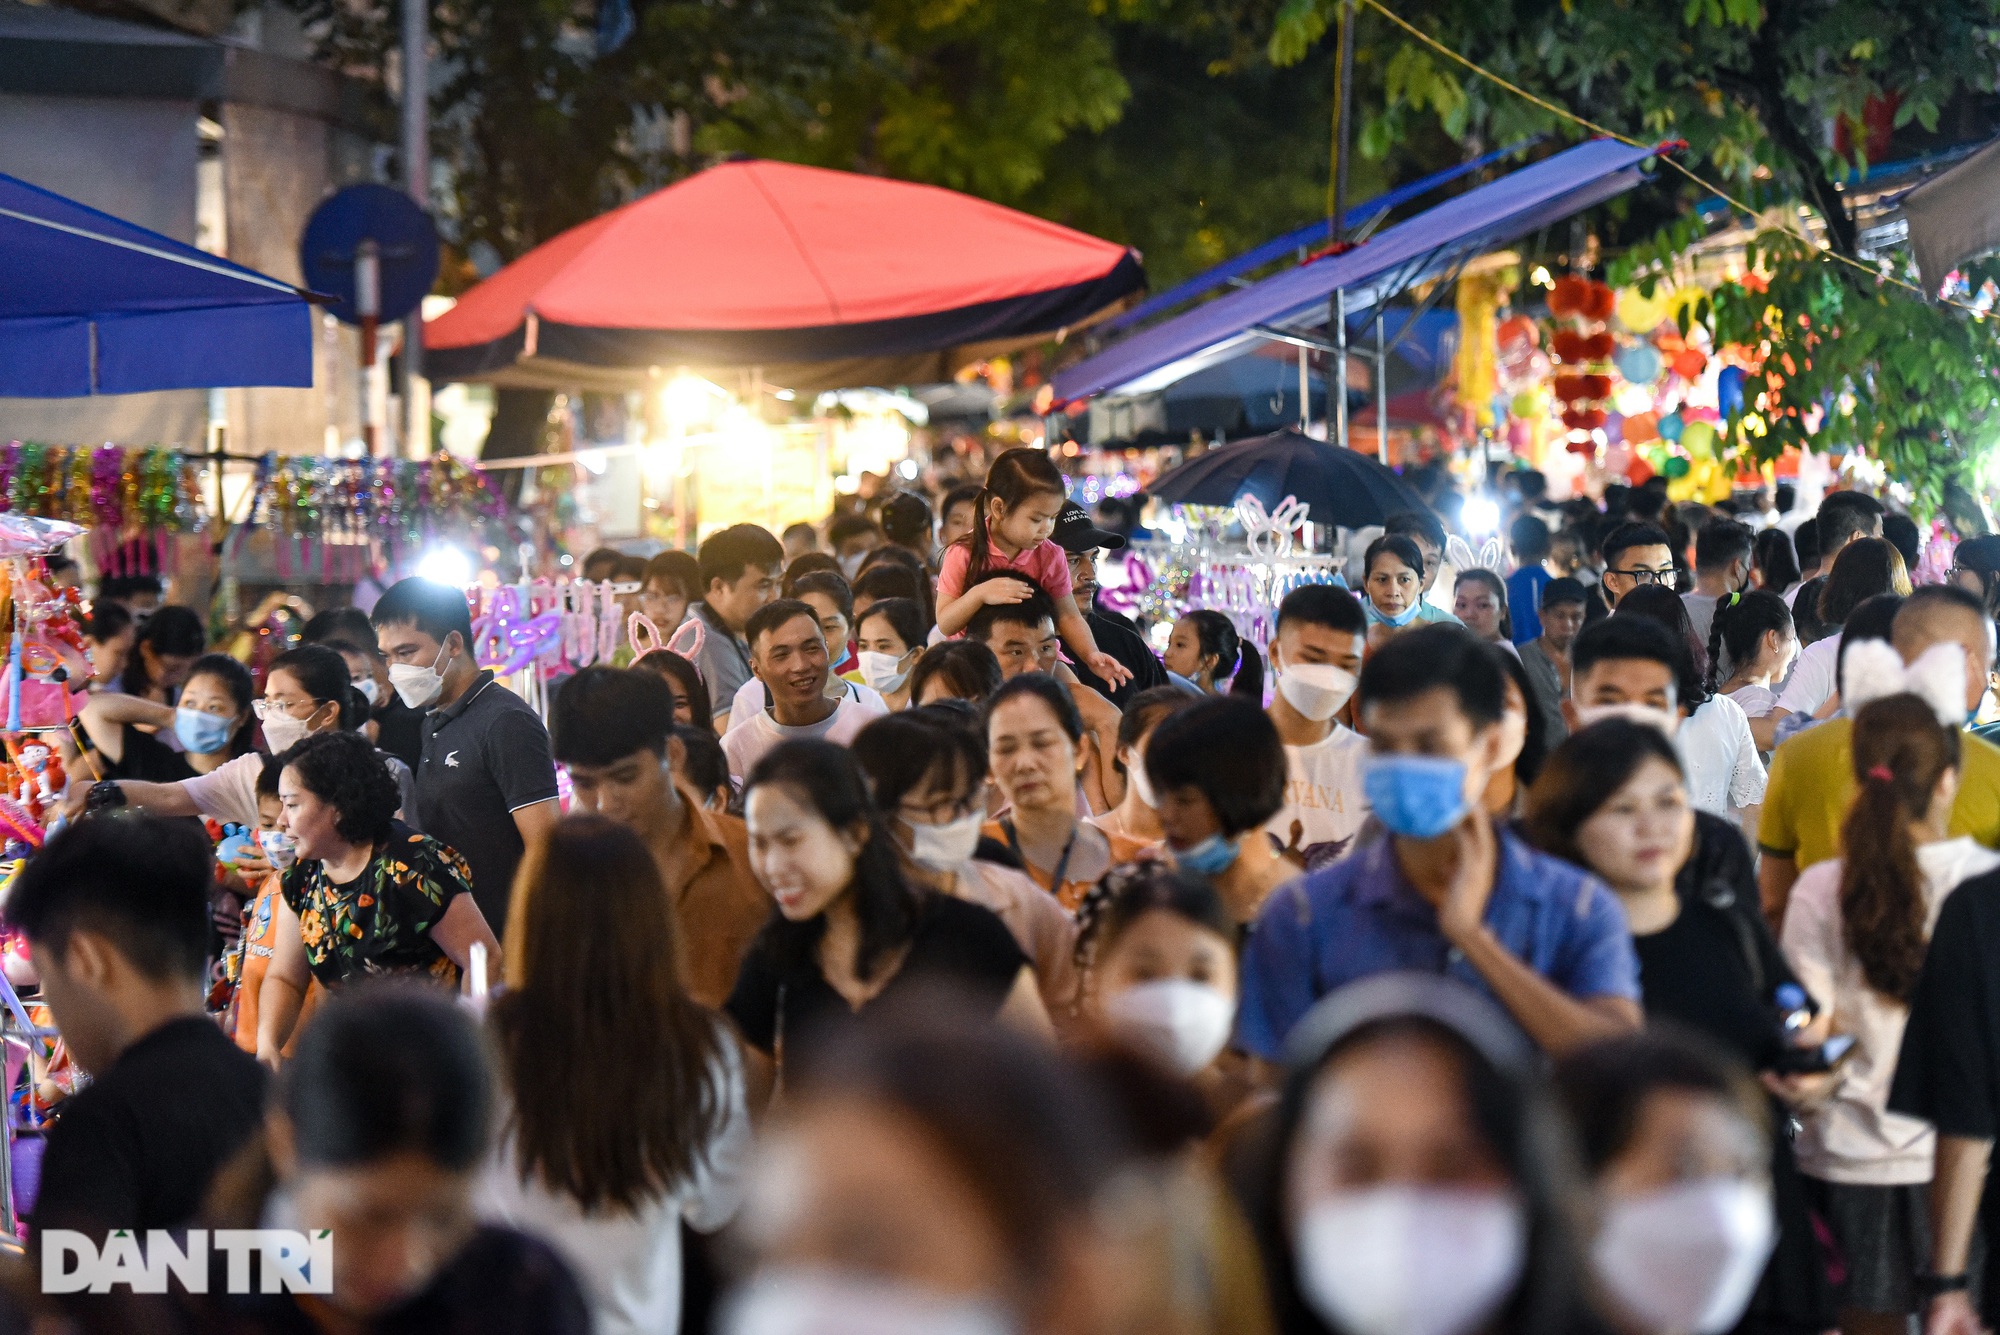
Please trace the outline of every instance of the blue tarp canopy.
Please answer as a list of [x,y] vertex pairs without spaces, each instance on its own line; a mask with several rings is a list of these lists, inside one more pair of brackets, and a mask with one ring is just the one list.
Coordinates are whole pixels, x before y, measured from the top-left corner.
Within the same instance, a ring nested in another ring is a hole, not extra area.
[[231,386],[310,386],[313,382],[311,307],[298,288],[15,179],[0,174],[0,379],[0,397],[53,398]]
[[[1216,265],[1102,324],[1102,333],[1116,333],[1143,323],[1271,263],[1323,245],[1331,240],[1331,220],[1321,219],[1284,234]],[[1343,216],[1345,228],[1349,233],[1383,214],[1440,187],[1532,146],[1537,140],[1532,137],[1453,166],[1349,207]]]
[[1613,140],[1596,138],[1455,197],[1389,227],[1353,250],[1282,272],[1193,309],[1110,346],[1057,376],[1053,388],[1058,401],[1074,401],[1107,392],[1144,393],[1236,354],[1264,337],[1259,329],[1304,329],[1325,326],[1330,295],[1345,289],[1350,313],[1365,309],[1477,253],[1560,220],[1623,193],[1643,180],[1640,164],[1659,150],[1630,147]]

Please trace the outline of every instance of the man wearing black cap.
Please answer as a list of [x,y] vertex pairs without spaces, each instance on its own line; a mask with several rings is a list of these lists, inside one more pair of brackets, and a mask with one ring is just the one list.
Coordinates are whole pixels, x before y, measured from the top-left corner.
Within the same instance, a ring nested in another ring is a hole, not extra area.
[[1095,560],[1098,549],[1119,550],[1126,546],[1126,538],[1097,527],[1081,505],[1073,501],[1066,503],[1057,517],[1052,538],[1066,552],[1074,594],[1098,646],[1130,670],[1131,679],[1115,689],[1080,664],[1070,664],[1078,679],[1122,709],[1131,697],[1150,687],[1170,684],[1162,663],[1128,621],[1100,611],[1094,602],[1098,589]]

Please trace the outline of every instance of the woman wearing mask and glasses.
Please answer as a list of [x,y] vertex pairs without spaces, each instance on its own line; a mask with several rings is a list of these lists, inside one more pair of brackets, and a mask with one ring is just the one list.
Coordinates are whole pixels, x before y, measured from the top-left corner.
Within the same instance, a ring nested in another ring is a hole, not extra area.
[[[1676,748],[1658,727],[1612,717],[1583,728],[1553,753],[1530,793],[1525,830],[1530,843],[1599,875],[1617,895],[1632,930],[1648,1020],[1668,1019],[1703,1034],[1765,1077],[1773,1098],[1798,1107],[1813,1107],[1837,1077],[1809,1072],[1807,1051],[1780,1020],[1786,996],[1798,991],[1798,982],[1761,921],[1701,896],[1680,895],[1676,876],[1692,853],[1695,823]],[[1754,1306],[1760,1318],[1820,1331],[1833,1319],[1832,1297],[1817,1252],[1808,1207],[1786,1134],[1773,1134],[1768,1151],[1778,1210],[1779,1241]],[[1774,1106],[1772,1124],[1782,1126],[1787,1113]]]
[[985,816],[987,760],[974,720],[965,720],[943,706],[928,706],[873,721],[858,734],[851,747],[900,854],[904,873],[913,884],[985,906],[1002,920],[1032,964],[1043,1004],[1054,1021],[1066,1021],[1074,1009],[1078,986],[1074,960],[1077,925],[1055,900],[1020,871],[976,858]]
[[1555,1123],[1532,1078],[1533,1055],[1519,1030],[1465,986],[1433,975],[1388,972],[1353,983],[1323,1000],[1294,1027],[1287,1045],[1291,1070],[1259,1162],[1247,1165],[1239,1192],[1260,1242],[1279,1335],[1549,1335],[1571,1329],[1578,1306],[1573,1184]]
[[1896,694],[1864,704],[1854,718],[1852,744],[1855,796],[1843,833],[1843,857],[1816,863],[1801,874],[1787,902],[1782,935],[1785,953],[1822,1014],[1807,1034],[1818,1041],[1837,1029],[1855,1041],[1830,1100],[1805,1116],[1797,1147],[1798,1162],[1847,1260],[1840,1324],[1845,1335],[1885,1335],[1924,1310],[1914,1278],[1928,1268],[1931,1252],[1929,1200],[1936,1140],[1927,1124],[1886,1110],[1911,999],[1924,965],[1926,946],[1944,900],[1960,883],[2000,867],[2000,855],[1948,830],[1960,774],[1960,732],[1941,723],[1930,705],[1915,695]]
[[1554,1087],[1574,1131],[1595,1196],[1596,1233],[1589,1249],[1592,1305],[1615,1335],[1721,1335],[1737,1326],[1765,1268],[1776,1235],[1769,1174],[1770,1119],[1765,1099],[1744,1068],[1692,1034],[1657,1030],[1596,1043],[1566,1056],[1555,1068]]

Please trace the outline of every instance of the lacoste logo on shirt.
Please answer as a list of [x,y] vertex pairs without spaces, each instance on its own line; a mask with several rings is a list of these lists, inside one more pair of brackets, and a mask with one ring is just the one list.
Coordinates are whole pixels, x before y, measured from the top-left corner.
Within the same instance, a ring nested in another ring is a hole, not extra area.
[[446,767],[458,767],[458,752],[455,750],[445,757],[444,763]]

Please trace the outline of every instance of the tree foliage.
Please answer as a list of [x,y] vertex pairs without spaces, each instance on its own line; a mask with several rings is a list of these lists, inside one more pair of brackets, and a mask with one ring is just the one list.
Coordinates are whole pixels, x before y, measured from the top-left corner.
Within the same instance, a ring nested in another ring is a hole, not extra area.
[[1787,447],[1866,452],[1912,489],[1919,512],[1935,511],[1951,484],[1970,485],[1981,461],[2000,443],[2000,348],[1992,321],[1974,319],[1959,309],[1927,303],[1845,265],[1828,263],[1814,248],[1789,233],[1769,232],[1752,242],[1749,259],[1760,278],[1719,286],[1708,309],[1693,312],[1708,322],[1717,345],[1738,343],[1763,359],[1744,387],[1754,418],[1739,418],[1734,433],[1739,449],[1757,461],[1773,459]]
[[[1860,123],[1871,99],[1897,98],[1896,124],[1935,129],[1941,109],[1960,92],[1991,93],[2000,77],[2000,0],[1390,0],[1397,14],[1448,47],[1532,93],[1636,140],[1688,140],[1691,158],[1731,191],[1764,199],[1802,199],[1824,216],[1834,248],[1853,255],[1855,231],[1839,186],[1852,170],[1864,166],[1859,149],[1846,159],[1827,146],[1824,127],[1841,118]],[[1374,47],[1384,72],[1382,102],[1370,109],[1362,143],[1376,147],[1394,142],[1415,123],[1434,119],[1454,134],[1479,135],[1500,143],[1533,131],[1581,132],[1560,118],[1464,69],[1363,8],[1358,45]],[[1341,0],[1287,0],[1274,23],[1268,47],[1275,62],[1293,61],[1326,39]]]

